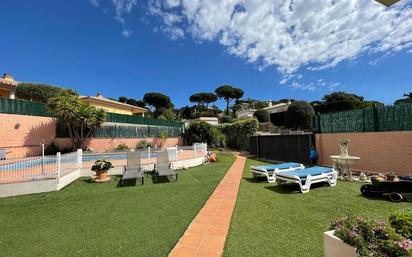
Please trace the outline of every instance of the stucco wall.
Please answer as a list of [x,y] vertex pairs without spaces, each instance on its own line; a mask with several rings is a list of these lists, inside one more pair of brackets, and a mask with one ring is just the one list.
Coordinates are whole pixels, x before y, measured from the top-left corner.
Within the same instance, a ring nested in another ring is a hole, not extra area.
[[[88,140],[86,144],[89,149],[90,147],[93,151],[100,152],[104,152],[116,148],[120,144],[126,144],[131,148],[135,148],[137,144],[141,141],[146,141],[152,143],[158,139],[154,138],[93,138]],[[181,138],[168,138],[165,143],[163,147],[168,147],[178,145],[182,145],[183,142]],[[56,138],[55,141],[61,148],[65,148],[70,146],[70,138]]]
[[330,155],[335,155],[340,153],[339,145],[337,139],[346,138],[352,140],[349,144],[349,154],[362,158],[352,167],[355,169],[373,172],[385,173],[390,172],[394,172],[401,175],[412,175],[412,132],[369,132],[367,133],[350,133],[328,134],[316,134],[316,147],[319,154],[319,164],[324,165],[331,165]]
[[[71,143],[69,138],[55,138],[55,122],[52,118],[20,115],[0,114],[0,148],[6,148],[8,152],[6,156],[9,158],[14,158],[39,155],[41,154],[41,149],[40,144],[44,143],[47,145],[54,141],[62,148],[70,147]],[[145,140],[152,143],[156,138],[146,138],[142,139],[138,138],[94,138],[88,141],[86,146],[96,151],[106,151],[114,148],[123,143],[127,144],[130,148],[135,148],[138,142]],[[166,146],[182,145],[182,141],[181,138],[169,138],[166,142]]]
[[8,158],[28,156],[41,154],[40,144],[44,142],[47,145],[53,141],[55,137],[55,122],[53,119],[45,117],[28,116],[22,115],[0,114],[0,148],[6,148],[10,153],[6,154]]

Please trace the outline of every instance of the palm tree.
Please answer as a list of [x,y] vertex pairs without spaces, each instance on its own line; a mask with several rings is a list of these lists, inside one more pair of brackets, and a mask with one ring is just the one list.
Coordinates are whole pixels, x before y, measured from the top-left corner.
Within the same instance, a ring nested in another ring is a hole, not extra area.
[[98,109],[92,106],[87,105],[81,102],[79,96],[71,91],[65,91],[55,97],[50,99],[48,103],[48,111],[53,115],[59,119],[59,120],[67,129],[73,145],[75,149],[83,148],[85,143],[86,139],[90,137],[91,133],[100,127],[106,120],[106,114],[102,109]]

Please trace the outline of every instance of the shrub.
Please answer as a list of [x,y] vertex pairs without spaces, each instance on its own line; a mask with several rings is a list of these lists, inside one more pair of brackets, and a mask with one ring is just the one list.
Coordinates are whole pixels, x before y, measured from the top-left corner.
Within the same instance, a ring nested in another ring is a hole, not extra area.
[[192,122],[186,130],[184,136],[184,138],[187,144],[192,144],[198,142],[208,143],[207,144],[213,147],[224,147],[226,146],[224,134],[215,126],[213,126],[205,122],[201,121],[199,122]]
[[162,141],[166,141],[169,136],[169,135],[166,130],[162,129],[159,131],[159,136],[158,136]]
[[20,83],[16,88],[15,93],[17,98],[22,99],[38,102],[47,103],[49,99],[54,97],[56,96],[63,91],[63,88],[48,85],[44,84],[24,83]]
[[220,124],[229,123],[230,123],[234,120],[229,116],[222,116],[218,118]]
[[59,151],[59,147],[53,142],[48,146],[46,147],[44,151],[45,155],[56,155]]
[[262,123],[264,122],[268,122],[269,120],[269,115],[268,111],[267,111],[263,109],[259,109],[261,110],[258,110],[252,115],[257,118],[258,121]]
[[127,144],[123,143],[119,144],[115,149],[117,151],[126,151],[130,150],[130,148]]
[[389,218],[389,221],[391,225],[396,231],[398,233],[407,238],[412,240],[412,211],[408,209],[404,210],[393,213]]
[[358,216],[349,215],[347,216],[333,220],[330,227],[331,230],[335,230],[334,235],[341,239],[346,243],[356,248],[359,256],[361,257],[372,256],[384,256],[401,257],[412,256],[412,243],[410,240],[403,237],[395,231],[392,227],[388,226],[383,222]]
[[221,125],[221,131],[225,134],[226,138],[226,142],[229,147],[246,151],[250,150],[249,149],[250,141],[250,137],[254,135],[258,131],[259,124],[256,118],[248,118],[250,119],[245,119],[237,121],[234,123]]
[[313,123],[314,115],[315,115],[313,107],[308,103],[304,101],[294,101],[289,107],[286,113],[286,123],[287,127],[292,129],[307,130],[312,130],[313,128]]
[[139,142],[136,146],[137,149],[145,149],[151,146],[151,144],[145,140],[143,140]]

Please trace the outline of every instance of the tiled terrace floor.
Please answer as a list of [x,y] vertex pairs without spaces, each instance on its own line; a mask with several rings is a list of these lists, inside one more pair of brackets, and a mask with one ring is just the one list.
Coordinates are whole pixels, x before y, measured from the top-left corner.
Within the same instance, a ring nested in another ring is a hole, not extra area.
[[197,215],[174,248],[168,257],[214,257],[221,256],[223,252],[224,246],[231,220],[233,210],[235,206],[240,183],[245,162],[245,158],[238,156],[233,164],[199,213]]

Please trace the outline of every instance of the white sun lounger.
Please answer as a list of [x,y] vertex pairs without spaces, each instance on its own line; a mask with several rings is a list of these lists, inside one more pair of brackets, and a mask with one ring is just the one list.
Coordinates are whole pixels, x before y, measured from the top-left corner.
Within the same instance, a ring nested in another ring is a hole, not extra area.
[[127,163],[124,169],[123,175],[121,179],[121,185],[123,185],[126,180],[138,179],[139,178],[141,179],[141,183],[143,186],[144,182],[144,176],[142,167],[141,162],[141,157],[138,152],[131,152],[127,153]]
[[275,174],[277,182],[289,182],[296,183],[300,186],[300,190],[303,194],[309,192],[311,185],[317,183],[326,182],[332,187],[336,185],[337,179],[337,172],[332,168],[323,167],[317,166],[307,168],[300,170],[283,172]]
[[178,176],[177,172],[173,169],[172,168],[169,160],[169,156],[167,151],[162,151],[164,152],[159,152],[157,156],[157,162],[155,167],[156,179],[158,183],[161,176],[167,176],[165,177],[171,178],[175,181],[177,181],[178,177]]
[[275,174],[281,172],[289,171],[300,170],[305,168],[303,164],[291,162],[287,162],[289,163],[275,164],[270,165],[252,166],[250,167],[253,177],[265,176],[266,177],[268,182],[270,183],[274,183],[276,181]]

